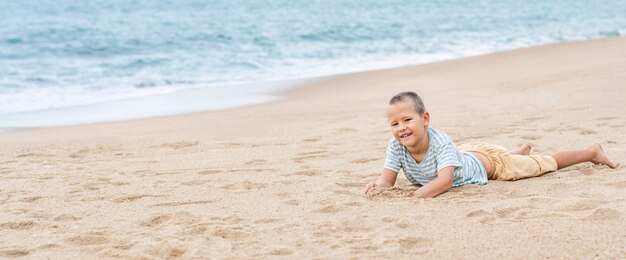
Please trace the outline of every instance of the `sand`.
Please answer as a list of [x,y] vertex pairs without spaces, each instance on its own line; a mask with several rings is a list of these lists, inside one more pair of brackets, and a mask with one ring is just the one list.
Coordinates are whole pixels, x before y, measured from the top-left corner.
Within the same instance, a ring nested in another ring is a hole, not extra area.
[[486,141],[512,148],[530,142],[534,153],[551,153],[558,150],[583,148],[597,141],[614,161],[626,163],[626,104],[626,38],[610,39],[550,45],[416,66],[323,78],[282,94],[282,101],[242,108],[144,120],[53,128],[20,130],[0,134],[0,257],[53,258],[140,258],[153,259],[176,258],[384,258],[626,258],[626,166],[616,170],[585,163],[539,177],[513,182],[492,181],[485,186],[469,185],[456,188],[434,199],[408,198],[413,188],[401,174],[396,188],[362,196],[362,187],[380,174],[390,133],[385,116],[386,101],[401,90],[414,90],[422,96],[431,115],[431,126],[446,131],[457,144],[472,141]]

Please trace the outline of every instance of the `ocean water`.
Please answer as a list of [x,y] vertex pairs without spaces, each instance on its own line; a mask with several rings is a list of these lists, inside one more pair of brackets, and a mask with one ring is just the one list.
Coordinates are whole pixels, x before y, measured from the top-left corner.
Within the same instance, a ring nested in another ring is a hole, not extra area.
[[523,1],[504,0],[500,1],[318,0],[270,0],[266,1],[116,0],[71,1],[67,0],[0,0],[0,128],[61,125],[121,120],[226,108],[275,100],[270,91],[286,87],[290,81],[328,75],[417,64],[550,43],[621,36],[626,34],[626,1],[587,1],[579,0]]

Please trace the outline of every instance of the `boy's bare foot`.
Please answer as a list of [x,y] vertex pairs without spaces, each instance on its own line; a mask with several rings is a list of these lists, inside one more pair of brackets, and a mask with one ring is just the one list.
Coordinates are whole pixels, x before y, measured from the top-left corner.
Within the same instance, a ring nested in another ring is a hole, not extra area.
[[610,167],[611,168],[616,169],[619,165],[609,160],[609,159],[604,152],[601,146],[601,145],[596,143],[592,145],[587,149],[592,152],[593,156],[591,160],[594,164],[606,165]]
[[530,144],[526,143],[524,143],[520,148],[520,154],[523,155],[529,155],[531,151],[532,148]]
[[509,152],[510,154],[521,155],[529,155],[531,151],[532,147],[527,143],[523,143],[520,148],[514,150],[510,150]]

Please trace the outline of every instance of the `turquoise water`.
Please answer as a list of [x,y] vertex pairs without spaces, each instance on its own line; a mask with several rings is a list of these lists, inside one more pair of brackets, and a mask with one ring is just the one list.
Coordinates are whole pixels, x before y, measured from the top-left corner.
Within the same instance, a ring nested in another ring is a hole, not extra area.
[[225,108],[224,99],[240,105],[262,102],[274,99],[266,94],[277,82],[350,72],[410,65],[550,43],[626,35],[626,1],[399,1],[360,0],[338,1],[325,0],[313,1],[186,1],[146,0],[126,1],[118,0],[100,1],[34,0],[16,1],[0,0],[0,127],[68,124],[118,120]]

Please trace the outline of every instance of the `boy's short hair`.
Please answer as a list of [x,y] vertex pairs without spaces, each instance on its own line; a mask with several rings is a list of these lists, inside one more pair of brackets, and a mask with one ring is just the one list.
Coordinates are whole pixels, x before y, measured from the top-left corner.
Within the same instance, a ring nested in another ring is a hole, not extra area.
[[389,100],[389,105],[392,105],[398,102],[409,102],[413,104],[417,113],[422,116],[426,110],[422,100],[415,92],[407,91],[405,92],[401,92],[392,97],[390,101]]

